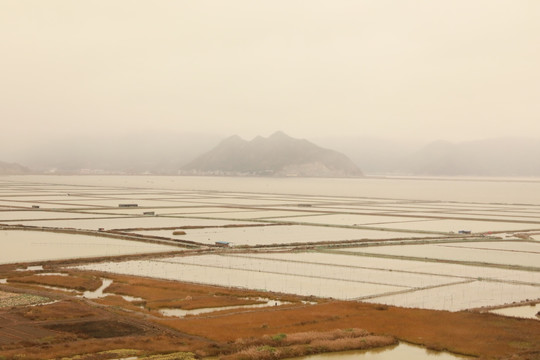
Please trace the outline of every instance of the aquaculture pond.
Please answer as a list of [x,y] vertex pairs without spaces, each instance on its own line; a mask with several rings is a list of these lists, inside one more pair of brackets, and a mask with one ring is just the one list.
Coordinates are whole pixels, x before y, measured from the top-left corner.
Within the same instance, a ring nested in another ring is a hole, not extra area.
[[178,251],[180,247],[125,240],[94,236],[35,231],[20,231],[14,230],[0,231],[0,245],[2,249],[0,253],[0,264],[54,260],[64,259],[109,256],[174,251]]

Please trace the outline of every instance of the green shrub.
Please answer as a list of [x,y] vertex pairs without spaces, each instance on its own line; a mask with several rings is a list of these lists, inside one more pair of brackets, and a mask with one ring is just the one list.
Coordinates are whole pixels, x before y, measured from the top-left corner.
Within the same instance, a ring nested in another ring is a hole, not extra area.
[[256,349],[260,352],[265,352],[274,353],[276,350],[276,348],[268,345],[264,345]]
[[277,334],[271,337],[272,339],[273,340],[279,342],[286,338],[287,336],[286,334],[282,333],[278,334]]

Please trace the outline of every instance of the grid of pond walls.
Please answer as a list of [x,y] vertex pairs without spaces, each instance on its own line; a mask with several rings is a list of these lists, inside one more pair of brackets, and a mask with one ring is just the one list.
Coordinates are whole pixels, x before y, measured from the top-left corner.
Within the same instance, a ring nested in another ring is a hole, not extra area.
[[[195,249],[205,250],[203,255],[187,255],[87,264],[84,268],[186,281],[344,299],[353,299],[409,307],[451,310],[496,306],[540,298],[540,207],[533,198],[527,203],[520,194],[520,183],[485,184],[483,194],[475,193],[478,182],[459,181],[460,193],[445,193],[442,200],[423,192],[412,192],[395,196],[380,196],[376,186],[389,187],[393,181],[357,180],[373,193],[362,195],[355,181],[332,180],[333,191],[323,179],[293,179],[271,180],[275,186],[268,192],[258,179],[240,179],[241,187],[232,190],[233,180],[222,180],[219,190],[197,188],[208,180],[165,178],[77,178],[0,178],[0,241],[10,245],[11,252],[3,252],[0,262],[44,261],[63,258],[110,256]],[[494,190],[500,187],[515,187],[515,198],[501,199],[510,194]],[[425,187],[441,185],[412,179]],[[491,202],[486,191],[493,188]]]

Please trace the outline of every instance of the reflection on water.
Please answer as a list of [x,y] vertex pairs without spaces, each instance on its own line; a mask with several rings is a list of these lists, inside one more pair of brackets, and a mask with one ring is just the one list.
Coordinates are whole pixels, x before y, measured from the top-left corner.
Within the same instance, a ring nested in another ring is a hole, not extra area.
[[160,309],[159,312],[165,316],[178,317],[183,317],[189,315],[195,315],[217,311],[225,310],[238,309],[259,308],[263,307],[276,306],[280,305],[289,304],[289,302],[284,302],[275,300],[259,298],[258,301],[265,301],[265,303],[246,305],[226,306],[222,307],[204,308],[188,310],[180,309],[169,308],[165,309]]
[[404,343],[399,344],[394,346],[369,350],[328,353],[295,358],[293,360],[427,360],[446,360],[471,359],[471,357],[460,356],[444,352],[439,352],[428,350],[422,347],[417,346]]
[[523,318],[527,318],[536,319],[540,320],[540,317],[535,314],[540,313],[540,303],[539,303],[535,305],[528,305],[512,307],[493,310],[490,312],[497,314],[507,316]]

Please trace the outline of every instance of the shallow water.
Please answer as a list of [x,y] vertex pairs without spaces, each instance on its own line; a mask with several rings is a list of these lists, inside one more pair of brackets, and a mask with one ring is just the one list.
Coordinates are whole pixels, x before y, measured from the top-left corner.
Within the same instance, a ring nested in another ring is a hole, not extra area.
[[494,251],[518,252],[527,253],[531,253],[540,254],[540,243],[534,242],[514,241],[510,241],[506,241],[496,242],[481,242],[465,243],[449,244],[445,244],[445,246],[460,248],[472,248],[489,250]]
[[[124,240],[84,235],[31,231],[0,231],[0,246],[2,250],[0,254],[0,264],[40,261],[63,259],[134,254],[173,251],[177,251],[179,247]],[[43,270],[43,267],[31,267],[23,270]]]
[[[475,231],[514,230],[536,227],[540,214],[540,179],[431,179],[409,178],[319,179],[236,178],[92,176],[85,177],[23,176],[17,177],[0,177],[1,191],[0,204],[5,201],[27,207],[30,214],[34,212],[29,206],[41,200],[55,202],[59,213],[65,205],[66,216],[78,216],[68,211],[76,206],[100,207],[102,216],[85,214],[84,219],[24,221],[27,225],[91,228],[144,228],[142,233],[171,236],[172,230],[162,232],[155,228],[191,225],[210,225],[247,222],[261,222],[258,217],[277,219],[276,215],[287,221],[313,221],[317,224],[251,228],[191,229],[177,239],[195,240],[204,243],[227,241],[240,245],[373,239],[372,245],[381,245],[381,239],[431,236],[427,233],[418,233],[419,229],[441,234],[462,229]],[[172,279],[339,298],[363,298],[376,295],[378,300],[409,306],[422,302],[419,306],[453,309],[475,307],[480,304],[495,305],[539,297],[540,272],[431,262],[386,259],[376,254],[363,255],[350,248],[341,248],[341,255],[282,254],[275,258],[268,254],[234,259],[205,257],[176,259],[104,265],[109,269]],[[448,260],[481,261],[504,265],[534,265],[540,262],[534,244],[512,248],[494,246],[431,243],[422,247],[396,246],[398,256],[416,249],[409,256],[435,258],[448,256]],[[100,248],[108,255],[115,255],[109,240],[72,236],[64,241],[56,241],[59,236],[47,234],[43,240],[25,244],[25,248],[47,254],[75,249],[65,257],[95,256],[93,252]],[[145,204],[159,215],[168,212],[177,216],[141,216]],[[387,252],[392,246],[360,247],[358,251]],[[528,223],[486,221],[481,219],[500,219],[502,215],[510,220],[527,219]],[[118,208],[119,203],[138,203],[140,208]],[[115,248],[122,250],[131,243],[122,240]],[[20,242],[9,239],[6,252]],[[6,208],[5,219],[18,219]],[[412,229],[412,232],[397,232],[391,229]],[[222,219],[239,216],[243,221]],[[13,255],[12,262],[25,260]],[[426,219],[434,214],[442,219]],[[108,210],[119,216],[104,215]]]
[[[117,294],[109,293],[103,293],[114,281],[110,279],[102,279],[102,285],[97,289],[93,291],[86,291],[80,296],[89,299],[96,299],[106,297],[110,295],[115,295]],[[140,301],[144,301],[144,299],[136,297],[125,295],[117,295],[121,297],[125,300],[129,302]]]
[[43,270],[43,266],[41,265],[37,265],[33,266],[29,266],[25,268],[21,268],[16,270],[17,271],[38,271]]
[[204,308],[189,310],[180,309],[172,308],[169,309],[165,308],[159,310],[160,313],[166,316],[175,317],[184,317],[190,315],[196,315],[218,311],[236,309],[242,309],[259,308],[289,304],[289,302],[284,302],[276,300],[266,299],[256,299],[262,301],[266,301],[265,303],[248,305],[243,305],[229,306],[208,308]]
[[66,189],[73,185],[84,185],[119,186],[158,189],[187,190],[206,190],[252,192],[287,194],[320,195],[355,197],[386,198],[459,201],[474,202],[501,203],[540,204],[540,180],[536,178],[494,178],[388,177],[374,177],[343,179],[333,178],[279,178],[223,177],[167,176],[38,176],[12,176],[3,178],[12,180],[58,184],[67,184]]
[[286,360],[446,360],[469,359],[473,359],[470,357],[461,356],[445,352],[437,352],[425,349],[425,348],[404,343],[401,343],[396,346],[388,347],[380,349],[365,350],[359,351],[351,351],[328,353],[288,359]]
[[497,314],[507,316],[523,318],[528,318],[540,320],[540,316],[535,315],[540,312],[540,303],[535,305],[528,305],[512,307],[505,308],[493,310],[490,312]]
[[422,221],[405,223],[387,224],[383,227],[390,229],[400,229],[432,231],[454,232],[456,233],[460,230],[468,230],[474,233],[484,233],[492,231],[515,231],[536,229],[540,229],[540,224],[536,223],[518,223],[489,221],[480,221],[469,219],[458,220],[452,219],[446,219],[442,220]]
[[103,227],[105,230],[118,229],[143,228],[181,227],[182,226],[216,226],[228,224],[231,221],[186,218],[174,217],[146,216],[141,216],[135,217],[111,217],[70,220],[47,220],[25,221],[18,221],[15,223],[30,226],[55,227],[63,228],[62,227],[82,229],[96,230]]
[[451,277],[388,271],[379,269],[368,269],[364,267],[344,267],[339,265],[304,263],[300,262],[280,261],[279,258],[271,259],[261,257],[216,255],[202,255],[200,256],[169,258],[167,261],[185,264],[191,264],[212,267],[218,267],[224,270],[229,269],[242,269],[247,271],[264,272],[269,276],[276,275],[294,275],[309,278],[317,278],[342,280],[351,282],[351,287],[360,286],[364,283],[369,284],[380,284],[393,286],[404,289],[438,285],[455,282],[457,280]]
[[[240,256],[247,257],[269,259],[292,262],[300,262],[320,264],[333,264],[345,267],[357,267],[380,270],[385,270],[391,273],[399,273],[401,272],[454,277],[466,279],[474,280],[480,277],[487,280],[503,280],[511,282],[525,282],[535,284],[540,286],[540,272],[516,270],[455,264],[395,259],[390,259],[368,256],[354,256],[335,253],[304,252],[300,253],[272,253],[250,254],[243,254]],[[348,251],[347,247],[342,251]]]
[[146,276],[164,279],[194,282],[213,285],[244,288],[289,293],[308,296],[313,295],[323,297],[331,297],[343,299],[357,298],[363,296],[381,294],[402,290],[402,286],[383,285],[359,282],[352,286],[352,282],[338,279],[326,279],[309,275],[277,274],[259,271],[239,269],[231,269],[197,265],[184,264],[160,260],[158,261],[131,261],[82,265],[76,268],[87,270],[95,270],[129,275]]
[[523,301],[527,299],[535,299],[540,298],[540,287],[536,286],[487,281],[475,281],[466,283],[435,288],[414,291],[402,294],[383,296],[372,298],[367,302],[380,303],[402,307],[457,311],[485,306],[485,307]]
[[[392,255],[397,256],[406,256],[424,258],[459,261],[488,263],[504,265],[511,265],[529,267],[540,269],[540,253],[536,252],[510,252],[511,246],[510,244],[507,249],[501,250],[494,249],[490,250],[467,247],[455,247],[461,244],[422,244],[420,245],[396,245],[373,247],[352,248],[348,251],[357,251],[363,253]],[[518,241],[513,243],[519,251],[523,247]]]
[[113,280],[109,279],[102,279],[102,285],[97,289],[93,291],[85,291],[82,296],[82,297],[90,299],[94,299],[101,298],[106,296],[108,295],[103,293],[103,292],[106,288],[112,284]]
[[77,213],[46,211],[33,211],[29,210],[27,211],[17,210],[7,211],[3,210],[5,211],[0,211],[0,222],[12,222],[18,220],[31,220],[40,219],[44,220],[49,219],[62,219],[85,218],[95,217],[95,215],[81,213]]
[[[389,260],[398,270],[366,269],[361,257],[356,266],[345,266],[322,264],[279,261],[280,256],[290,259],[299,254],[260,254],[256,256],[231,256],[209,255],[174,257],[164,259],[102,263],[79,266],[80,269],[94,270],[131,275],[146,276],[166,279],[270,291],[344,299],[363,299],[370,302],[401,306],[455,311],[483,306],[493,306],[532,299],[540,298],[540,286],[536,284],[522,284],[510,282],[479,280],[475,277],[482,273],[483,267],[466,267],[472,277],[460,277],[452,275],[452,270],[460,267],[448,264],[427,264],[439,266],[447,271],[448,275],[427,274],[412,272],[400,271],[397,261]],[[485,268],[495,281],[498,275],[516,277],[522,274],[539,274],[535,272],[530,272]],[[382,267],[386,259],[376,259]],[[413,266],[422,262],[412,262]],[[275,257],[266,259],[261,256]],[[431,267],[435,272],[438,267]],[[402,262],[410,266],[410,262]],[[335,261],[336,255],[331,255]]]
[[429,234],[411,233],[406,233],[383,231],[348,228],[340,228],[298,225],[277,225],[277,226],[234,228],[215,228],[186,230],[187,234],[180,237],[184,240],[188,240],[206,244],[212,244],[217,241],[225,241],[230,242],[235,245],[263,245],[296,243],[316,242],[349,240],[372,239],[415,238],[419,238],[431,236]]
[[[387,215],[388,216],[376,215],[352,214],[319,214],[315,213],[308,216],[298,216],[286,218],[287,217],[273,217],[272,220],[279,220],[319,224],[346,225],[352,226],[357,225],[366,226],[383,227],[387,224],[395,224],[395,227],[399,227],[400,223],[429,221],[433,221],[432,219],[422,218],[421,216],[417,217],[403,217]],[[379,209],[370,209],[365,211],[373,212]],[[294,213],[290,213],[289,215],[294,215]]]
[[39,273],[34,275],[41,276],[57,276],[68,277],[69,275],[70,274],[62,273]]

